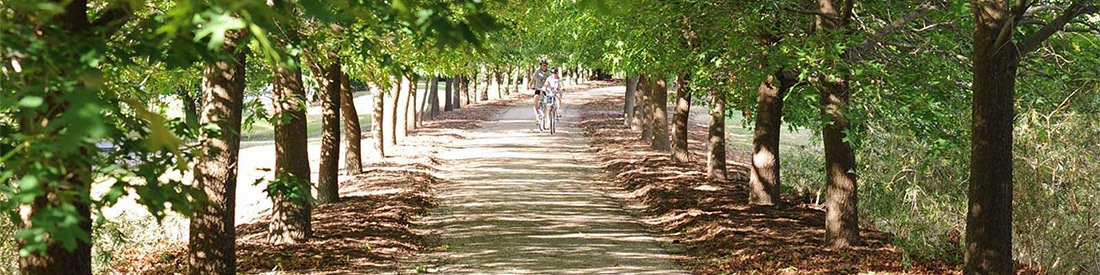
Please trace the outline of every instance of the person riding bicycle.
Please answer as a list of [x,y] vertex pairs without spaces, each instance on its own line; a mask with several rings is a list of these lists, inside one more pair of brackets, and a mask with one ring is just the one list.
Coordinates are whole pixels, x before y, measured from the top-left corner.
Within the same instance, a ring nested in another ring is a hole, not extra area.
[[551,75],[546,81],[545,89],[547,92],[544,96],[549,97],[545,99],[547,103],[551,103],[554,105],[547,104],[546,109],[547,114],[551,110],[556,111],[555,115],[560,117],[561,99],[563,82],[561,78],[559,69],[555,68],[551,70]]
[[[532,85],[534,89],[534,110],[536,113],[537,117],[540,110],[539,107],[543,100],[543,96],[545,89],[546,80],[550,77],[551,73],[548,67],[548,61],[543,58],[540,62],[540,68],[532,74]],[[536,124],[538,124],[538,120],[536,117]]]

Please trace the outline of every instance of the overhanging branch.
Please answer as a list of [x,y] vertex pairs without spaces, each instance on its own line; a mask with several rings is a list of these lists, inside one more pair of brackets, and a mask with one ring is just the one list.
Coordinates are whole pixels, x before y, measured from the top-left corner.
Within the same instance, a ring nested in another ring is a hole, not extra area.
[[1063,13],[1050,22],[1045,25],[1037,32],[1030,35],[1020,42],[1017,48],[1021,56],[1034,51],[1039,47],[1041,43],[1057,32],[1064,29],[1066,25],[1078,16],[1100,12],[1100,6],[1090,5],[1085,5],[1086,0],[1077,0],[1063,11]]

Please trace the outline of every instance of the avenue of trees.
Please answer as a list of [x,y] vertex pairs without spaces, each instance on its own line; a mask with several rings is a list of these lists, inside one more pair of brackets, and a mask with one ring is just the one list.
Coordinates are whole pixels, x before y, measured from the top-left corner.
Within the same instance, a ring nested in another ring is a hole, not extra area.
[[[1085,137],[1095,143],[1095,119],[1085,118],[1097,102],[1100,29],[1100,1],[882,1],[830,0],[808,1],[684,1],[624,1],[610,6],[613,15],[609,57],[628,75],[624,118],[656,150],[669,151],[673,161],[685,160],[688,105],[701,98],[711,113],[707,176],[716,179],[730,179],[725,167],[725,115],[742,113],[754,130],[751,148],[736,148],[751,152],[748,180],[752,204],[782,206],[784,192],[797,197],[815,196],[826,211],[824,247],[841,248],[861,244],[859,228],[869,226],[900,234],[900,245],[916,257],[945,258],[960,250],[968,274],[1009,274],[1015,269],[1014,260],[1065,272],[1097,269],[1097,258],[1096,201],[1095,157],[1073,156],[1073,150],[1096,151],[1075,138]],[[816,133],[823,149],[790,169],[780,161],[782,127]],[[798,186],[790,186],[784,182],[783,170],[797,171]],[[667,117],[669,99],[674,105],[670,149]],[[666,95],[668,83],[678,82],[674,97]],[[1060,150],[1049,150],[1051,143],[1063,143]],[[598,24],[607,25],[607,15]]]
[[[897,234],[897,242],[911,257],[942,258],[959,254],[966,274],[1009,274],[1017,261],[1061,272],[1086,272],[1100,268],[1100,169],[1096,149],[1100,135],[1100,0],[715,1],[711,0],[564,1],[476,0],[362,1],[275,0],[47,1],[0,1],[0,209],[5,215],[4,255],[16,257],[18,271],[33,274],[92,274],[93,229],[106,222],[100,211],[131,195],[159,219],[172,211],[189,217],[188,265],[191,274],[234,274],[234,208],[242,130],[263,119],[274,126],[274,177],[262,182],[273,205],[268,241],[276,245],[310,240],[312,206],[339,201],[339,148],[345,148],[344,174],[361,173],[365,159],[379,159],[426,120],[467,105],[519,92],[538,58],[548,58],[572,84],[614,73],[624,80],[623,122],[638,131],[638,138],[680,163],[693,160],[687,142],[691,105],[706,106],[709,121],[705,173],[716,182],[740,180],[728,167],[727,149],[749,154],[750,203],[781,208],[800,203],[819,203],[826,211],[824,247],[840,249],[861,245],[860,229],[871,227]],[[320,171],[309,171],[306,105],[322,107]],[[360,125],[353,99],[360,83],[375,102],[369,125]],[[750,147],[727,142],[727,124],[738,118],[753,129]],[[781,139],[794,132],[813,132],[809,147],[785,146]],[[181,108],[181,116],[168,115],[168,106]]]

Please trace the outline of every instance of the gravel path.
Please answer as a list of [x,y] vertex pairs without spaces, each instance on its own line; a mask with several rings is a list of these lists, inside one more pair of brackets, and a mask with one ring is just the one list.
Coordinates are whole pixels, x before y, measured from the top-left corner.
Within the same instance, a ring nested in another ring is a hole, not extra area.
[[439,187],[436,192],[441,204],[420,223],[441,236],[442,247],[426,256],[421,267],[433,272],[448,274],[488,273],[499,274],[549,273],[556,274],[674,274],[685,273],[659,244],[667,241],[648,233],[632,216],[602,190],[599,175],[603,173],[594,157],[587,151],[589,142],[578,127],[577,110],[571,108],[584,101],[621,94],[622,87],[607,87],[567,93],[564,115],[556,135],[538,131],[534,123],[530,102],[524,101],[507,108],[494,120],[484,123],[440,153],[439,157],[449,162],[442,176],[451,183]]

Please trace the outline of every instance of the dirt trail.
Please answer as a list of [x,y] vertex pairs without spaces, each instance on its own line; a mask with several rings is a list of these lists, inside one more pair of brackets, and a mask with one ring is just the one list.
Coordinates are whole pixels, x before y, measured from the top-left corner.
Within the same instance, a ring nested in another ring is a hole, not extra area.
[[530,103],[525,100],[508,107],[493,120],[481,124],[438,155],[449,163],[443,177],[451,183],[438,187],[436,192],[440,205],[420,223],[441,236],[442,247],[437,251],[426,255],[422,265],[431,271],[448,274],[487,273],[660,274],[685,273],[659,244],[664,241],[647,232],[632,216],[602,190],[599,175],[603,172],[588,149],[589,142],[577,125],[579,119],[575,108],[583,102],[620,94],[622,89],[599,88],[567,93],[565,109],[557,135],[538,131],[533,121]]

